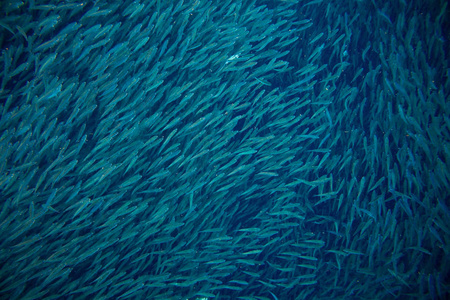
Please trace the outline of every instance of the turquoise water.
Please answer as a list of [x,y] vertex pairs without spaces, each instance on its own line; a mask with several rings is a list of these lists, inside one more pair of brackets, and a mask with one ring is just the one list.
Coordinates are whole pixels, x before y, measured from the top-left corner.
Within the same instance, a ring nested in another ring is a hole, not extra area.
[[5,1],[1,3],[0,34],[2,72],[0,76],[0,299],[444,299],[449,296],[450,184],[450,122],[448,62],[449,9],[446,1],[320,1],[281,0],[277,1]]

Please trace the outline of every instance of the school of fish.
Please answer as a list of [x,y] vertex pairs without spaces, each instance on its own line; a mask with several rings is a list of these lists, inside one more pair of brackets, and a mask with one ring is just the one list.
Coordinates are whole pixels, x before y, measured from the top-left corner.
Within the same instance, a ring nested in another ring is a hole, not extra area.
[[450,88],[449,65],[450,13],[447,0],[420,1],[342,0],[172,0],[77,1],[9,0],[0,5],[0,299],[236,299],[249,300],[308,299],[444,299],[450,296]]

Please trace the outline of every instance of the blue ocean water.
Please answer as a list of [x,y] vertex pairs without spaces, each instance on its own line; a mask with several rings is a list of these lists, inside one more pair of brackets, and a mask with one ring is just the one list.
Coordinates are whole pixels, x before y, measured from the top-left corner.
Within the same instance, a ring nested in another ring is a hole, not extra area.
[[446,299],[449,294],[449,220],[450,138],[448,56],[449,25],[447,1],[326,1],[322,0],[232,1],[2,1],[0,12],[1,78],[0,99],[0,298],[10,299]]

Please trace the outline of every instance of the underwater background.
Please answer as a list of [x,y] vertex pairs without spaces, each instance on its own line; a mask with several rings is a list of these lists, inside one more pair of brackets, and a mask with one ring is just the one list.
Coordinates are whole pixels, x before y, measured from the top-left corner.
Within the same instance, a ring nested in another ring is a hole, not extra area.
[[0,245],[0,299],[444,299],[450,296],[450,150],[449,8],[446,0],[361,0],[252,0],[54,1],[1,1],[0,14]]

